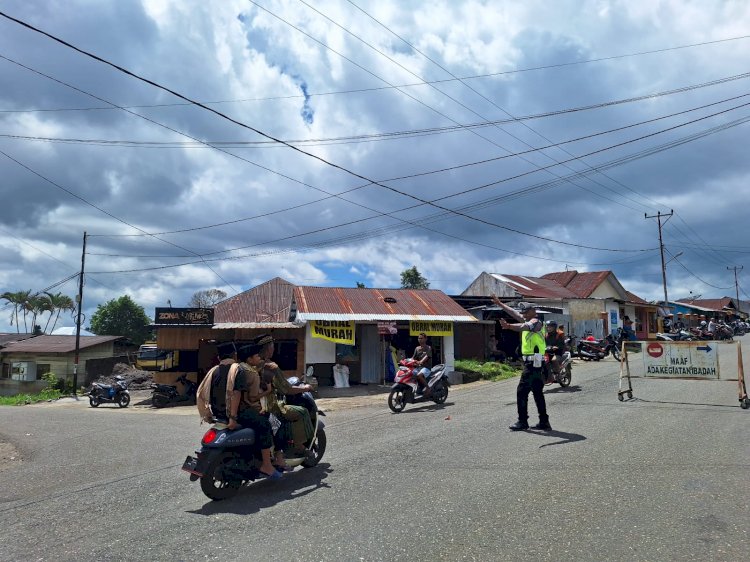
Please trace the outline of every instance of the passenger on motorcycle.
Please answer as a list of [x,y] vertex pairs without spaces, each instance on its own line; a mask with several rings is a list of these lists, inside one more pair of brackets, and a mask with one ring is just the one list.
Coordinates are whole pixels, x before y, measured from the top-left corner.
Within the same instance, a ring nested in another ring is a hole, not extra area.
[[[294,453],[302,454],[305,449],[305,444],[312,439],[314,431],[309,411],[303,406],[279,403],[274,400],[270,405],[272,413],[284,421],[290,427],[281,429],[291,434]],[[297,386],[291,386],[278,365],[270,360],[274,352],[274,341],[271,335],[265,334],[257,337],[254,341],[260,346],[259,361],[257,367],[261,373],[265,370],[272,372],[272,383],[275,390],[285,395],[294,395],[312,391],[313,387],[308,384]]]
[[417,371],[417,377],[421,385],[420,390],[423,390],[425,398],[429,396],[431,391],[427,385],[426,377],[429,376],[432,365],[432,350],[431,346],[427,345],[427,337],[425,333],[420,333],[418,337],[419,345],[415,348],[412,359],[417,361],[419,365],[419,371]]
[[276,468],[285,464],[282,456],[280,461],[277,454],[275,465],[271,460],[271,450],[273,443],[273,435],[271,426],[267,417],[262,414],[261,398],[268,395],[273,390],[263,385],[260,375],[256,368],[252,366],[253,357],[258,355],[260,347],[252,344],[241,347],[238,351],[238,356],[241,361],[240,366],[247,374],[247,387],[243,393],[238,416],[239,425],[252,428],[255,432],[261,452],[262,464],[259,471],[272,479],[276,479],[281,475]]
[[552,370],[555,374],[559,373],[562,357],[565,350],[565,343],[564,339],[557,330],[558,324],[554,321],[549,321],[547,324],[547,331],[545,339],[546,346],[549,351],[551,351],[550,360],[550,365]]

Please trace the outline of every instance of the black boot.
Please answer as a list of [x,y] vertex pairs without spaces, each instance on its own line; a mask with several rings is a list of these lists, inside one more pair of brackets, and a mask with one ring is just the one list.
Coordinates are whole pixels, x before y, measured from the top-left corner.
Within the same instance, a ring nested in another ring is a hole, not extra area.
[[540,422],[534,426],[532,427],[535,429],[545,431],[549,431],[553,430],[549,422],[549,419],[545,417],[544,419],[540,419]]
[[512,431],[521,431],[529,429],[529,424],[525,421],[518,420],[517,422],[510,426],[508,427]]

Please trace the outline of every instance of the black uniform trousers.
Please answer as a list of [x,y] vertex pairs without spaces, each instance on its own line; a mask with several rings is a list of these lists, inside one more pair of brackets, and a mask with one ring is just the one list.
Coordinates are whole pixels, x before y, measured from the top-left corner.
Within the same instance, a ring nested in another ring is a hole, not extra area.
[[546,409],[546,404],[543,392],[544,384],[542,368],[534,368],[532,362],[524,362],[524,368],[517,389],[517,398],[518,418],[520,422],[528,422],[528,398],[529,392],[533,393],[534,400],[536,404],[541,424],[550,422],[549,421]]

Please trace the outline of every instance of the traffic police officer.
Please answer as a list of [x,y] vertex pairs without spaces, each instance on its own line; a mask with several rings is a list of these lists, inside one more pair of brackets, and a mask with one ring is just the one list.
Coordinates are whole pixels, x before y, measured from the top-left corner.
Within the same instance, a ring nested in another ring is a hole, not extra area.
[[529,392],[533,393],[539,416],[539,423],[533,428],[546,431],[551,431],[543,390],[544,385],[543,372],[543,356],[546,348],[542,323],[536,316],[536,311],[533,304],[525,302],[518,303],[518,312],[503,303],[496,296],[492,295],[493,301],[504,309],[515,319],[520,323],[509,323],[504,318],[500,320],[501,328],[520,332],[521,348],[521,353],[524,363],[524,368],[517,389],[518,421],[509,427],[513,431],[520,431],[528,429],[528,396]]

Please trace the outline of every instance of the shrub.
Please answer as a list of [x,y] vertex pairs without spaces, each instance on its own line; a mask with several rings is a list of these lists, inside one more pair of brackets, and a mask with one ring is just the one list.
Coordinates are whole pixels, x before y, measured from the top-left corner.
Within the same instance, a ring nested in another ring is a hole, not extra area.
[[504,363],[492,362],[483,363],[474,359],[462,359],[455,362],[455,370],[467,373],[473,373],[478,374],[481,379],[496,381],[512,378],[521,374],[521,369],[509,365]]

